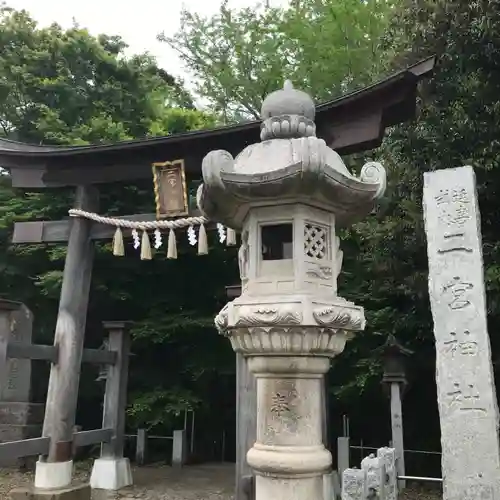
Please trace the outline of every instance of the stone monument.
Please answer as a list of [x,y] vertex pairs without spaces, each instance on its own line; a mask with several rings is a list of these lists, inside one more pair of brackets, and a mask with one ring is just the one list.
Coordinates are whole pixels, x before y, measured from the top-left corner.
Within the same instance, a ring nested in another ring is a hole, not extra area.
[[428,247],[429,271],[429,292],[433,318],[436,347],[436,377],[441,428],[443,489],[445,500],[500,499],[499,418],[487,326],[480,223],[474,172],[471,166],[424,173],[424,210]]
[[[13,441],[37,437],[41,436],[41,425],[43,421],[44,404],[31,404],[31,361],[27,359],[8,359],[0,383],[0,442]],[[0,339],[7,344],[16,342],[26,344],[31,344],[32,334],[33,316],[31,312],[24,304],[0,299]],[[23,466],[27,464],[27,459],[12,459],[14,460],[0,462],[0,466]]]
[[365,327],[364,309],[338,296],[337,280],[342,264],[342,252],[336,230],[369,213],[385,189],[385,171],[379,163],[368,163],[362,168],[359,178],[351,174],[338,154],[315,134],[315,107],[311,98],[287,82],[282,90],[269,94],[262,106],[261,142],[247,147],[235,159],[227,151],[213,151],[204,158],[202,166],[203,180],[197,195],[199,209],[209,218],[241,232],[239,263],[242,286],[242,295],[226,305],[215,318],[216,327],[231,340],[233,349],[247,357],[250,370],[257,379],[257,440],[246,456],[256,475],[256,500],[308,500],[323,498],[323,475],[331,469],[331,456],[323,444],[321,422],[321,391],[323,375],[328,371],[331,358],[341,353],[350,334]]

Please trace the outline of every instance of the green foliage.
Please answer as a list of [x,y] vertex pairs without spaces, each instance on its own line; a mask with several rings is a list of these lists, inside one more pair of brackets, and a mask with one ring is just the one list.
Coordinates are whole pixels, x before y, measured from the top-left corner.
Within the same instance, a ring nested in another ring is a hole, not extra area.
[[210,17],[204,17],[184,9],[182,14],[180,31],[171,37],[161,34],[160,39],[176,50],[196,80],[196,91],[227,121],[259,118],[261,101],[268,93],[281,87],[285,78],[290,78],[296,85],[308,90],[316,99],[327,99],[344,93],[371,81],[374,75],[380,73],[382,61],[377,49],[381,37],[388,25],[394,2],[373,0],[362,2],[358,0],[345,0],[334,2],[327,0],[293,0],[288,8],[252,7],[231,10],[226,0],[222,3],[219,13]]
[[213,128],[218,124],[215,116],[195,109],[171,108],[162,112],[162,116],[153,123],[150,128],[152,135],[167,135],[181,133],[188,131]]
[[394,7],[400,2],[396,0],[345,0],[333,2],[329,0],[292,0],[289,7],[285,12],[283,30],[292,47],[294,63],[292,77],[299,87],[305,89],[320,101],[341,95],[371,83],[380,75],[383,69],[384,59],[391,56],[390,50],[386,49],[384,57],[381,57],[380,45],[382,37],[389,25]]
[[181,388],[170,388],[158,387],[153,390],[145,393],[132,394],[132,398],[133,402],[126,411],[131,421],[131,425],[135,428],[145,428],[149,430],[155,428],[172,428],[175,422],[186,410],[191,412],[203,401],[192,393]]

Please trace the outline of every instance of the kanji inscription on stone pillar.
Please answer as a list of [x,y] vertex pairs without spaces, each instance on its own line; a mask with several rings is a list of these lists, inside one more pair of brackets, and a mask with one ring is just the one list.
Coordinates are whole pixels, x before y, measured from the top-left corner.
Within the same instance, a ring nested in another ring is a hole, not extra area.
[[441,429],[444,500],[500,498],[499,419],[487,323],[480,223],[474,171],[471,166],[437,171],[424,174],[424,210],[429,262],[429,292],[434,325],[436,348],[436,376]]

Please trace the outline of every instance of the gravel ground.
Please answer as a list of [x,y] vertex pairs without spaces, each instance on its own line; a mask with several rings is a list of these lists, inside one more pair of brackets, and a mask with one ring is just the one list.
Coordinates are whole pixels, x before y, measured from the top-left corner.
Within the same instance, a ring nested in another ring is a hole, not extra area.
[[[132,499],[155,500],[232,500],[234,491],[234,464],[210,464],[199,466],[189,466],[179,470],[163,465],[154,465],[133,469],[134,486],[116,493],[94,494],[93,500],[121,500]],[[9,499],[8,494],[12,488],[32,484],[33,476],[31,472],[24,473],[6,469],[0,469],[0,500]],[[434,490],[414,489],[410,487],[400,496],[400,500],[441,500],[441,495]],[[90,462],[77,463],[75,475],[75,481],[84,482],[88,480],[90,471]]]

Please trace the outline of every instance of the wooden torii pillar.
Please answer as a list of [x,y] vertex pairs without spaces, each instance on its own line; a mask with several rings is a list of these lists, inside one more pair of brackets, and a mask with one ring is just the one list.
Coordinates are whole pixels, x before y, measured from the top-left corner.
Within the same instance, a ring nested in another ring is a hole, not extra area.
[[[72,460],[73,436],[78,396],[79,379],[83,348],[94,252],[93,243],[90,237],[91,225],[89,221],[84,219],[75,219],[70,222],[68,242],[54,343],[58,350],[58,362],[51,367],[43,430],[43,436],[50,437],[50,447],[48,455],[39,459],[36,466],[35,487],[50,489],[63,488],[71,484],[73,464]],[[76,190],[75,207],[95,212],[98,208],[98,191],[94,187],[80,186]]]

